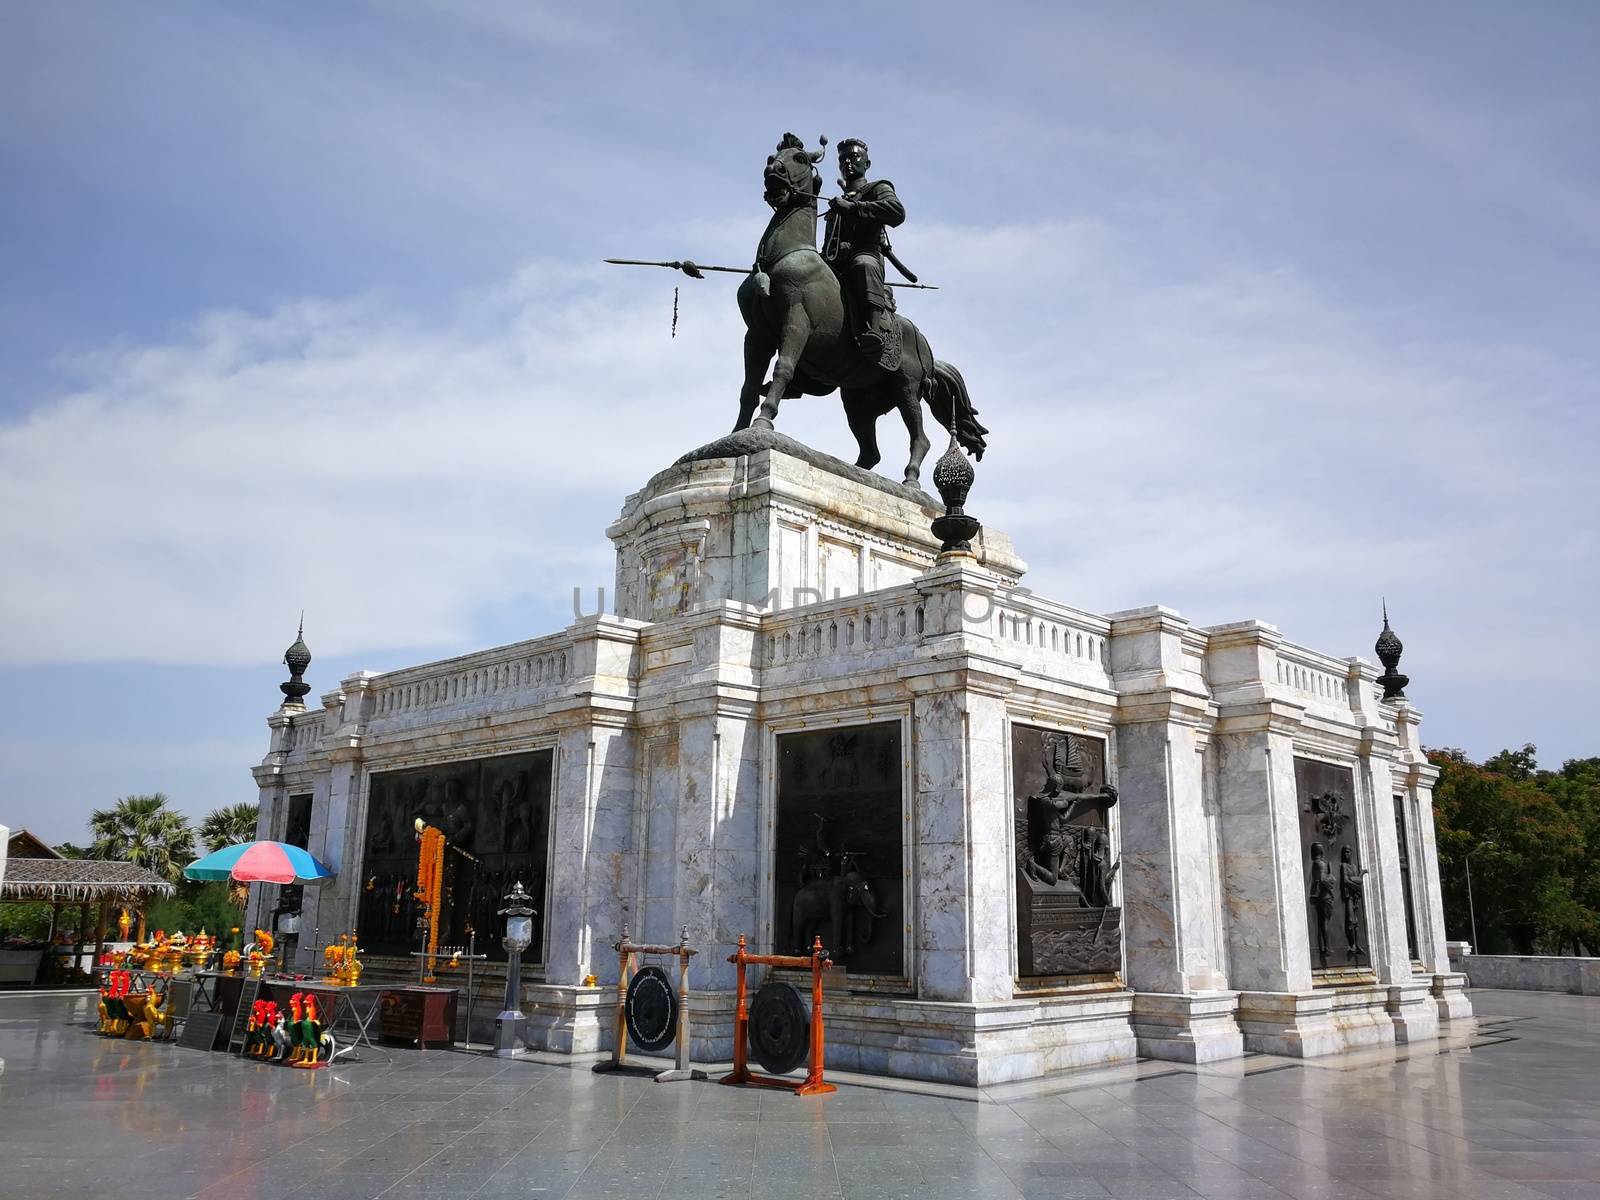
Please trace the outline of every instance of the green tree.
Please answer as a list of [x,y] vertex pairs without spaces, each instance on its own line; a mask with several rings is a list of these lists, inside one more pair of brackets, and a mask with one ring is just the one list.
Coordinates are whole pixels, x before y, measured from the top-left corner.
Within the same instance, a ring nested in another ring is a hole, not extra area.
[[47,903],[36,901],[9,901],[0,904],[0,944],[12,939],[24,942],[42,942],[47,937],[50,925],[51,906]]
[[1585,852],[1577,859],[1572,882],[1572,897],[1576,910],[1568,927],[1572,951],[1592,955],[1600,953],[1600,758],[1567,760],[1559,772],[1539,772],[1537,778],[1542,789],[1551,796],[1578,828]]
[[1456,749],[1429,751],[1430,760],[1442,770],[1434,800],[1447,929],[1452,937],[1471,940],[1472,917],[1467,886],[1468,858],[1480,953],[1560,953],[1565,947],[1595,940],[1596,916],[1592,894],[1598,885],[1585,849],[1595,831],[1593,774],[1574,769],[1571,777],[1538,770],[1535,747],[1527,745],[1518,750],[1506,750],[1477,765]]
[[229,846],[255,839],[259,810],[259,803],[242,802],[220,807],[211,811],[202,821],[198,830],[199,839],[207,852],[219,850]]
[[152,933],[158,929],[170,934],[181,930],[190,935],[204,930],[226,941],[229,930],[240,923],[239,910],[234,904],[229,885],[221,880],[192,885],[178,895],[154,901],[146,912],[147,929]]
[[194,858],[194,833],[184,815],[168,807],[168,799],[163,792],[121,797],[112,808],[92,810],[88,826],[94,839],[91,850],[95,858],[131,862],[173,882],[182,881],[182,868]]

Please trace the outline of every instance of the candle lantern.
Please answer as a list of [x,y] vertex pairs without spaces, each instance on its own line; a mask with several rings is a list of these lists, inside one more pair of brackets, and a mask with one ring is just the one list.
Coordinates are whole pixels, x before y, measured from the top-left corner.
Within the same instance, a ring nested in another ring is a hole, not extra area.
[[529,903],[531,899],[519,880],[505,898],[507,906],[498,911],[505,919],[505,932],[501,942],[509,956],[504,1009],[496,1018],[495,1054],[499,1057],[511,1057],[517,1054],[525,1041],[526,1016],[520,1011],[521,957],[531,944],[533,936],[533,921],[536,911]]

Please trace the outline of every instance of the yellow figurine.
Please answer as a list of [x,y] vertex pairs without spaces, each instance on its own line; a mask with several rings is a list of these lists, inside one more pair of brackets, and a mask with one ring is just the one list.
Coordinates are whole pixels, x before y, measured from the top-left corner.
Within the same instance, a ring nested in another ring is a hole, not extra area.
[[340,935],[337,943],[330,943],[324,950],[325,975],[330,982],[342,985],[353,986],[358,982],[362,969],[358,956],[357,935],[353,932]]
[[247,949],[247,959],[250,976],[260,976],[272,954],[274,946],[273,934],[263,929],[256,929],[254,942]]

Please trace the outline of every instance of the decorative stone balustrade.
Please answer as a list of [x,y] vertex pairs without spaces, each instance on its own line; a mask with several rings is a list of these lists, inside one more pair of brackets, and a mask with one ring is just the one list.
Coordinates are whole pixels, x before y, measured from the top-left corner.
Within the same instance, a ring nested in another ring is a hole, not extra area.
[[447,709],[520,707],[544,700],[564,686],[571,672],[571,640],[565,633],[423,666],[379,675],[371,679],[372,709],[369,720],[374,724],[403,719],[413,714],[437,715]]
[[1352,707],[1349,689],[1349,664],[1342,660],[1286,641],[1279,648],[1277,654],[1277,683],[1295,693],[1296,697],[1307,701],[1313,706],[1337,710],[1347,720]]
[[913,587],[899,587],[819,603],[771,615],[763,621],[762,649],[764,666],[771,669],[803,662],[809,664],[832,663],[846,670],[870,657],[877,666],[883,650],[917,645],[925,627],[924,597]]
[[1023,592],[1002,595],[991,616],[990,635],[1009,655],[1017,656],[1025,670],[1109,688],[1107,638],[1111,624],[1106,620]]
[[[783,669],[805,664],[805,675],[835,674],[884,665],[886,659],[907,656],[929,634],[928,605],[937,601],[915,586],[903,586],[823,602],[768,615],[762,623],[761,662],[774,682],[781,681]],[[988,636],[1001,656],[1015,660],[1024,670],[1109,688],[1106,641],[1110,622],[1024,593],[1007,593],[994,599],[984,596],[966,596],[962,623],[968,631]]]
[[326,731],[326,712],[321,709],[293,716],[284,727],[284,750],[293,757],[304,758],[316,750]]

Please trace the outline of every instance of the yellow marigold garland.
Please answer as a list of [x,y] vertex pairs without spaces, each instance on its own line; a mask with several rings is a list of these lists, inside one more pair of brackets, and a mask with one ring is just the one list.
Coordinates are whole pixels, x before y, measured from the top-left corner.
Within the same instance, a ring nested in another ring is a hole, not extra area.
[[419,852],[417,898],[428,907],[428,937],[425,949],[427,955],[424,976],[427,982],[434,982],[435,959],[434,954],[438,944],[438,929],[442,897],[444,851],[446,839],[440,830],[428,825],[423,832]]

